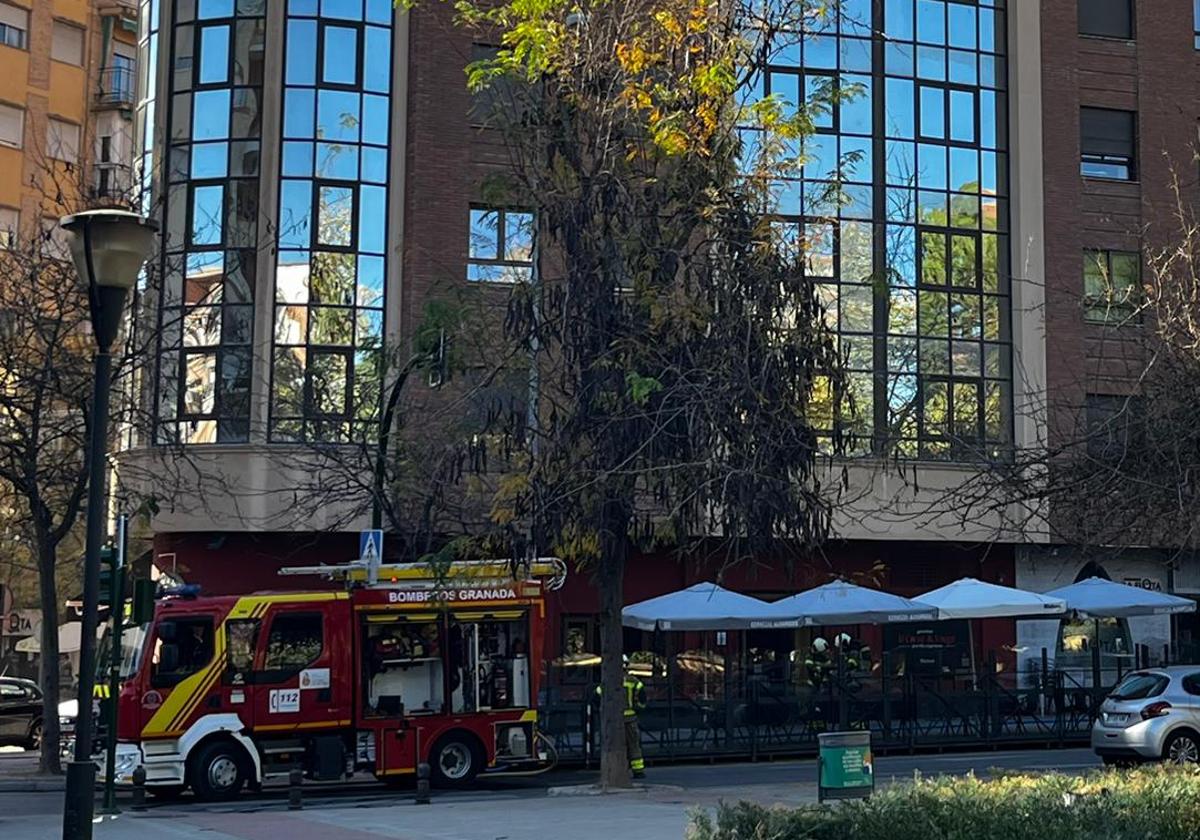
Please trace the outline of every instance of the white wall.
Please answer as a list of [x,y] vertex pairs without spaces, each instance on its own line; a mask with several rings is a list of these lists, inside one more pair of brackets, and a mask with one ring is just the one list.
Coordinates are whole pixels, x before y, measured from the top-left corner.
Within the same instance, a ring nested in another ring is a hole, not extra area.
[[[1072,584],[1089,560],[1077,549],[1066,547],[1038,548],[1026,547],[1017,550],[1015,586],[1031,591],[1043,592]],[[1146,552],[1128,551],[1097,561],[1113,581],[1149,586],[1163,592],[1168,592],[1167,568],[1160,557]],[[1018,670],[1025,674],[1027,660],[1040,662],[1041,648],[1046,647],[1051,667],[1054,663],[1060,620],[1028,620],[1017,622]],[[1155,656],[1160,655],[1164,644],[1170,641],[1171,629],[1170,616],[1149,616],[1128,619],[1131,645],[1147,645]]]

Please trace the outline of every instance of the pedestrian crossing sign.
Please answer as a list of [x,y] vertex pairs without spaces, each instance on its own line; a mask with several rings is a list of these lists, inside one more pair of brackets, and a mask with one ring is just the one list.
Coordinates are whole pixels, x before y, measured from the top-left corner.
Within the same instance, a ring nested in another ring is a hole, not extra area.
[[365,530],[360,533],[359,561],[370,565],[377,565],[381,562],[382,554],[383,530]]

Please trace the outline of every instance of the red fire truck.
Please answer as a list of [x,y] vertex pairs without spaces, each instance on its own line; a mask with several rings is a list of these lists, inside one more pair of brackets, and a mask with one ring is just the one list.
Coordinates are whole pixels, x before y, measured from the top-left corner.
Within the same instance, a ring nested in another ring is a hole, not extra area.
[[538,734],[536,706],[545,615],[543,592],[562,585],[566,567],[551,558],[527,564],[528,573],[515,580],[508,561],[459,562],[435,577],[424,564],[371,565],[362,563],[284,570],[285,574],[314,573],[346,581],[346,591],[287,592],[215,597],[168,597],[158,603],[134,674],[124,682],[119,696],[115,774],[119,784],[129,784],[138,765],[145,768],[147,789],[167,795],[189,787],[202,799],[229,798],[298,767],[310,779],[335,780],[363,771],[385,781],[414,774],[419,763],[429,763],[434,784],[465,785],[481,772],[529,772],[547,768],[553,762],[553,746]]

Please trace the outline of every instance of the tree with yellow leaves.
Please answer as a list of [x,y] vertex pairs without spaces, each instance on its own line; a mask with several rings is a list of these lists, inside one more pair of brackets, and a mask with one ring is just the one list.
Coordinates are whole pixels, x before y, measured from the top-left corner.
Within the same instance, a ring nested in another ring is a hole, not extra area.
[[680,0],[461,0],[459,20],[501,46],[495,56],[469,67],[469,86],[488,97],[490,126],[502,136],[512,165],[490,185],[508,203],[536,214],[534,277],[513,286],[505,338],[528,354],[533,407],[514,436],[524,447],[515,470],[496,483],[492,520],[510,533],[528,533],[534,550],[558,552],[591,576],[599,594],[602,655],[602,782],[606,787],[629,784],[622,730],[622,589],[628,558],[647,547],[718,550],[732,563],[781,544],[810,549],[826,537],[833,498],[816,475],[820,434],[844,446],[837,428],[825,429],[818,392],[844,403],[840,358],[811,283],[802,269],[805,242],[774,210],[783,179],[797,177],[816,119],[853,91],[818,85],[803,103],[751,96],[772,56],[803,41],[810,27],[838,13],[835,3]]

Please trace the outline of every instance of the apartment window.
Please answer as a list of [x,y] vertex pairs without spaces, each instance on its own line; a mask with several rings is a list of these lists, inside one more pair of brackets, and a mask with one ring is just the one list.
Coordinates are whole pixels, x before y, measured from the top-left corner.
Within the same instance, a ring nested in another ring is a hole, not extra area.
[[1136,180],[1136,112],[1086,107],[1080,111],[1081,139],[1081,171],[1084,176],[1117,180]]
[[1196,48],[1200,50],[1200,0],[1194,0],[1194,21],[1195,43]]
[[15,106],[0,104],[0,144],[16,148],[21,148],[23,144],[24,117],[25,113],[23,109]]
[[26,10],[4,3],[0,3],[0,44],[19,49],[27,49],[29,14]]
[[1084,250],[1084,319],[1091,323],[1118,323],[1128,320],[1135,314],[1141,288],[1141,258],[1139,253],[1133,252],[1102,250]]
[[44,257],[54,260],[67,261],[71,259],[70,250],[66,232],[61,226],[59,218],[45,217],[42,221],[42,235],[41,252]]
[[19,224],[19,211],[13,208],[0,207],[0,249],[8,250],[14,248],[17,244]]
[[84,48],[84,30],[77,26],[56,20],[53,24],[51,52],[51,56],[54,60],[82,67]]
[[47,152],[51,158],[70,163],[78,163],[79,159],[80,139],[80,127],[76,124],[66,122],[58,119],[50,118],[47,124]]
[[532,277],[534,253],[534,217],[532,213],[508,209],[475,207],[470,209],[470,237],[467,273],[469,281],[514,283],[531,281]]
[[1134,32],[1133,0],[1078,0],[1078,26],[1080,34],[1123,39],[1133,39]]
[[1088,455],[1096,460],[1111,464],[1126,457],[1131,447],[1138,444],[1143,406],[1140,398],[1132,396],[1101,394],[1086,394],[1085,415],[1087,437],[1086,444]]

